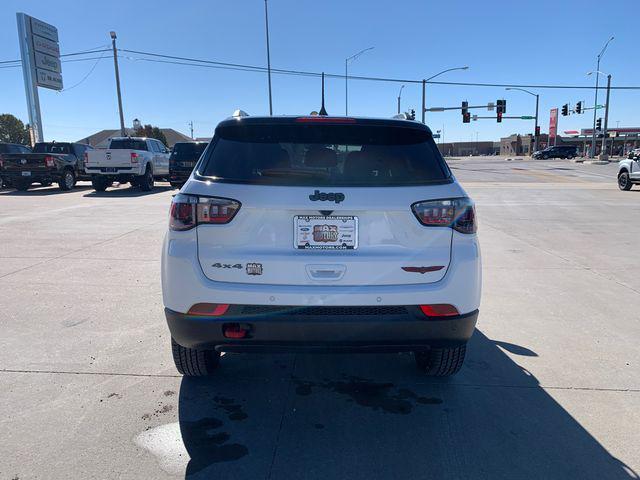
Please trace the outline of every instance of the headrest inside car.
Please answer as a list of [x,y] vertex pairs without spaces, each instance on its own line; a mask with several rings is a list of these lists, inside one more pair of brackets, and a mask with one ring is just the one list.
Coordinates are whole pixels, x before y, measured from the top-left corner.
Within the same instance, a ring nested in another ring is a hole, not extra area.
[[337,155],[335,151],[331,149],[323,147],[316,147],[318,148],[313,148],[307,151],[305,158],[305,164],[307,167],[326,168],[336,167],[337,163]]

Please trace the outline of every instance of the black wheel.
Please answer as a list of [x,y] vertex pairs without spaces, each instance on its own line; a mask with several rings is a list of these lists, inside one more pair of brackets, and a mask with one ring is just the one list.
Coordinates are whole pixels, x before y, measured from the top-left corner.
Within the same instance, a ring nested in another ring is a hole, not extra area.
[[111,187],[112,182],[107,179],[106,177],[99,176],[96,176],[92,177],[92,185],[95,191],[100,192],[104,192],[110,185]]
[[220,357],[220,353],[213,350],[197,350],[184,347],[180,345],[172,338],[171,340],[173,359],[178,372],[186,376],[207,376],[212,375],[219,363]]
[[572,154],[569,155],[565,158],[569,159],[573,159],[574,157],[574,155],[570,155]]
[[624,171],[618,175],[618,186],[620,190],[629,191],[632,187],[632,185],[628,172]]
[[69,169],[64,170],[60,179],[58,182],[59,188],[64,191],[68,191],[73,189],[75,185],[76,181],[75,173]]
[[15,180],[14,183],[14,187],[19,191],[27,191],[31,185],[30,181],[23,180],[19,179],[21,180]]
[[549,156],[547,155],[542,155],[542,157],[540,158],[547,160],[545,159],[549,159]]
[[417,366],[420,371],[430,376],[448,376],[456,374],[461,368],[464,361],[466,350],[466,344],[457,347],[447,348],[434,348],[428,351],[422,352],[414,352],[415,361]]
[[151,191],[154,186],[154,180],[152,168],[149,166],[147,166],[144,175],[140,176],[138,180],[139,186],[142,191]]

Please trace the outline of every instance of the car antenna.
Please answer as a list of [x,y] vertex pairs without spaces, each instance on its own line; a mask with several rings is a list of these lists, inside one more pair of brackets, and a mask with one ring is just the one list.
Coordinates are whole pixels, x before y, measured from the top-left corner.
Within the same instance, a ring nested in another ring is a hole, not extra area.
[[325,108],[324,81],[324,72],[322,72],[322,85],[321,108],[319,112],[320,117],[321,116],[328,116],[328,114]]

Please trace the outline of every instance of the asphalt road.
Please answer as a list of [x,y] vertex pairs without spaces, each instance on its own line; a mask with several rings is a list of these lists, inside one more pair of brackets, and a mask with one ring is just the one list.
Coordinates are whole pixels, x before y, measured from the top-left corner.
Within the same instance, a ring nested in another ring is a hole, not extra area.
[[209,379],[182,379],[173,368],[162,310],[159,268],[160,247],[172,190],[165,187],[146,195],[123,186],[98,195],[87,186],[65,194],[52,187],[20,193],[3,189],[0,196],[0,479],[198,478],[281,479],[485,478],[490,479],[637,479],[640,466],[640,188],[621,193],[615,185],[615,166],[580,165],[568,162],[475,158],[450,161],[456,174],[477,202],[484,264],[484,288],[480,319],[463,371],[449,381],[421,377],[409,355],[225,355],[217,375]]

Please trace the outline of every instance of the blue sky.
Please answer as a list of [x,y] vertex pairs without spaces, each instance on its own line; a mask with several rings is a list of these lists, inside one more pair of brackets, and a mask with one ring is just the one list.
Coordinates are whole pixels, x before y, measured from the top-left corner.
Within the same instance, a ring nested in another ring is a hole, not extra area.
[[[441,80],[498,83],[593,85],[586,72],[595,69],[595,57],[609,36],[616,35],[601,63],[601,70],[613,74],[613,85],[640,85],[637,30],[629,25],[640,16],[639,0],[596,1],[592,0],[533,1],[503,0],[486,2],[453,0],[446,2],[410,0],[405,1],[269,0],[272,67],[342,73],[346,57],[364,48],[375,46],[350,66],[350,74],[413,79],[428,77],[446,68],[469,64],[469,70],[442,75]],[[15,13],[20,10],[58,27],[62,54],[110,44],[109,30],[117,30],[120,48],[246,64],[266,65],[263,0],[123,1],[94,2],[74,0],[2,0],[0,19],[0,61],[19,58]],[[193,120],[196,136],[210,136],[217,122],[239,107],[252,114],[268,114],[266,74],[161,64],[123,58],[120,63],[125,120],[128,126],[136,116],[144,122],[189,133],[187,123]],[[45,139],[76,140],[101,129],[119,126],[112,59],[107,53],[83,83],[65,92],[40,89]],[[465,99],[475,105],[505,97],[509,115],[533,114],[534,98],[520,92],[507,92],[502,88],[489,88],[430,85],[427,91],[427,106],[455,106]],[[462,124],[460,112],[427,113],[427,122],[435,131],[444,127],[446,141],[479,140],[533,131],[533,121],[511,120],[499,124],[490,120]],[[274,114],[304,114],[319,108],[320,82],[314,78],[273,75]],[[395,113],[399,84],[352,81],[349,87],[349,114],[388,117]],[[0,68],[0,113],[11,113],[28,121],[21,68]],[[640,91],[613,92],[609,125],[639,126]],[[582,100],[592,106],[593,92],[581,90],[538,90],[541,96],[540,113],[542,131],[547,131],[550,108]],[[344,80],[328,80],[326,89],[328,113],[344,114]],[[95,61],[62,64],[66,88],[79,82],[94,65]],[[559,131],[590,127],[593,118],[587,114],[560,118]],[[406,85],[402,95],[403,108],[420,108],[420,85]]]

